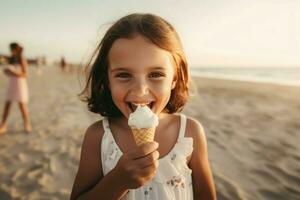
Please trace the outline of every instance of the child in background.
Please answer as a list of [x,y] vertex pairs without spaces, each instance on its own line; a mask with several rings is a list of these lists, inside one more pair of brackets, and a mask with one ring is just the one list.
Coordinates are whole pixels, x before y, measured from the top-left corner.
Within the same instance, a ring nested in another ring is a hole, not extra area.
[[[117,199],[140,200],[146,199],[157,200],[175,200],[200,199],[207,200],[216,199],[215,189],[208,159],[205,133],[200,123],[195,120],[179,113],[187,101],[189,94],[189,75],[187,62],[178,36],[172,25],[160,17],[150,14],[132,14],[122,18],[112,25],[105,35],[95,53],[97,56],[91,67],[86,86],[82,94],[86,94],[86,99],[90,111],[100,114],[105,118],[89,126],[85,134],[82,146],[79,166],[72,190],[71,199]],[[137,146],[128,123],[129,115],[140,105],[148,106],[159,118],[159,123],[156,129],[154,141]]]
[[3,115],[2,116],[2,120],[0,124],[0,134],[4,134],[6,132],[7,128],[6,122],[8,117],[12,101],[18,102],[21,113],[23,118],[24,124],[24,128],[25,132],[30,133],[32,130],[31,125],[29,119],[29,114],[27,104],[29,99],[28,95],[27,74],[27,62],[23,55],[23,47],[16,43],[11,43],[10,46],[11,53],[12,55],[9,61],[10,66],[4,69],[4,73],[9,77],[9,81]]

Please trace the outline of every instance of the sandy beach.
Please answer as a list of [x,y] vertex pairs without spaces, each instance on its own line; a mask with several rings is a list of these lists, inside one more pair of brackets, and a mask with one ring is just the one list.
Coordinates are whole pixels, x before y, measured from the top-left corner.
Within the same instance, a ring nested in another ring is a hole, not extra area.
[[218,192],[218,199],[239,200],[253,200],[257,199],[282,200],[300,199],[300,157],[299,155],[300,149],[299,145],[300,141],[300,88],[284,86],[246,82],[199,78],[194,79],[198,89],[198,95],[195,96],[185,110],[187,114],[196,118],[202,123],[205,128],[208,141],[208,150]]
[[[208,151],[217,190],[219,200],[255,200],[259,199],[274,200],[287,200],[300,199],[300,100],[300,87],[284,86],[203,78],[193,78],[199,92],[193,96],[183,112],[187,115],[197,119],[204,125],[208,142]],[[16,104],[13,105],[8,120],[8,133],[0,136],[0,200],[12,199],[31,200],[60,200],[68,199],[78,165],[82,140],[85,129],[93,122],[101,118],[87,110],[86,105],[79,100],[77,95],[80,90],[77,73],[63,74],[58,67],[42,67],[43,71],[40,75],[35,67],[30,67],[28,81],[30,92],[29,108],[33,131],[30,135],[23,132],[23,124],[20,112]],[[1,71],[0,76],[0,111],[2,115],[6,89],[7,79]]]

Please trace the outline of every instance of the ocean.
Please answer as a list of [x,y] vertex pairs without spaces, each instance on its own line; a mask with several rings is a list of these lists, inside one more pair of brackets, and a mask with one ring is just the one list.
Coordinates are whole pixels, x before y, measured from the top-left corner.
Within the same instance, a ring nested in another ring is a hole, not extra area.
[[281,67],[283,68],[267,67],[263,68],[263,67],[257,68],[259,67],[239,67],[241,68],[233,67],[191,67],[190,69],[192,77],[193,76],[216,78],[234,80],[246,81],[257,82],[270,83],[283,85],[300,86],[300,67]]

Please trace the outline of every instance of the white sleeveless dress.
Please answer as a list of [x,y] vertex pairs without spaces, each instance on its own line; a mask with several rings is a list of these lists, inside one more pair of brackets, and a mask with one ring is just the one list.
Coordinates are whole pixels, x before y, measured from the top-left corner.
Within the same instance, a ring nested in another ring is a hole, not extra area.
[[[189,200],[193,199],[193,192],[191,172],[187,165],[186,158],[193,152],[193,138],[188,137],[184,137],[186,124],[186,117],[182,114],[180,114],[180,128],[177,141],[175,145],[167,155],[159,159],[159,165],[155,177],[145,185],[136,189],[130,189],[129,192],[121,199],[130,200]],[[108,119],[104,117],[103,121],[104,133],[101,144],[101,155],[103,174],[106,175],[115,167],[122,154],[122,153],[115,140],[109,127]]]
[[[28,87],[27,83],[27,79],[24,77],[9,76],[9,80],[8,85],[6,99],[8,101],[14,101],[18,102],[27,103],[29,100]],[[20,64],[17,64],[13,65],[8,66],[18,71],[21,71],[21,67]]]

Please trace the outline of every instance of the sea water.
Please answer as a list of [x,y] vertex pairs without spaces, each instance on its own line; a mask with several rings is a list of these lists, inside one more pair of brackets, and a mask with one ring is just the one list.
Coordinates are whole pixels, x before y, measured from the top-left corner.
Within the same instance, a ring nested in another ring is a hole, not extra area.
[[260,82],[278,84],[285,85],[300,86],[300,67],[280,67],[282,68],[268,67],[237,67],[191,67],[190,70],[192,76],[196,76],[212,78],[216,78],[234,80]]

